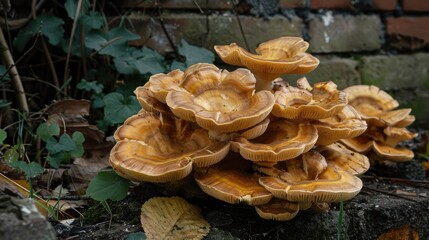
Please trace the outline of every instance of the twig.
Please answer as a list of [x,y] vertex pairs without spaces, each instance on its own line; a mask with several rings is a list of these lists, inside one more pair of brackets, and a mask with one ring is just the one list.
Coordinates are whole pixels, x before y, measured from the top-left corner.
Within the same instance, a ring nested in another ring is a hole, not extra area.
[[[42,36],[41,40],[44,52],[47,59],[49,68],[51,72],[53,79],[53,81],[56,87],[59,88],[60,86],[57,73],[51,57],[49,51],[48,47],[44,38]],[[32,0],[32,4],[31,8],[32,8],[31,12],[33,20],[34,19],[36,19],[36,10],[37,12],[36,5],[36,0]],[[56,96],[58,100],[58,92],[59,94],[58,90]]]
[[77,6],[76,12],[74,18],[73,24],[71,32],[70,39],[67,52],[67,56],[65,65],[64,74],[64,82],[66,82],[69,76],[69,64],[71,55],[71,51],[73,42],[73,39],[75,34],[78,18],[80,14],[83,0],[79,0]]
[[1,56],[7,68],[10,69],[9,72],[10,77],[12,80],[12,84],[17,97],[18,104],[21,111],[27,113],[29,112],[28,104],[26,98],[25,92],[19,75],[15,64],[12,56],[10,52],[9,48],[7,44],[2,30],[0,32],[0,38]]
[[233,4],[232,9],[234,14],[237,20],[239,26],[240,32],[244,41],[246,48],[247,51],[250,51],[250,48],[245,35],[244,30],[242,26],[241,21],[239,17],[239,15],[236,10],[236,6],[234,5]]
[[177,48],[171,38],[165,26],[163,18],[161,14],[161,8],[159,0],[156,0],[157,10],[158,18],[157,16],[158,21],[159,21],[164,33],[166,36],[168,41],[174,52],[177,59],[180,59],[181,57],[179,53]]
[[361,178],[365,179],[376,179],[385,180],[389,181],[394,182],[404,183],[412,185],[420,184],[425,185],[429,185],[429,181],[425,180],[416,180],[410,179],[398,178],[384,177],[378,176],[362,175]]
[[415,200],[415,199],[400,195],[384,190],[373,188],[367,186],[363,186],[363,188],[373,191],[381,193],[392,196],[405,199],[411,201],[419,203],[418,202],[420,201]]

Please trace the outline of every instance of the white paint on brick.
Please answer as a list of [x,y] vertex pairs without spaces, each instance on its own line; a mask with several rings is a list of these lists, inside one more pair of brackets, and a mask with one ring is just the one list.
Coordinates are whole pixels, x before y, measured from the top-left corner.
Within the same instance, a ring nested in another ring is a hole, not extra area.
[[334,22],[334,19],[332,11],[328,11],[325,13],[326,14],[321,16],[324,24],[325,27],[326,25],[326,27],[330,25],[330,24]]
[[324,35],[325,43],[329,43],[330,39],[330,38],[327,32],[325,30]]

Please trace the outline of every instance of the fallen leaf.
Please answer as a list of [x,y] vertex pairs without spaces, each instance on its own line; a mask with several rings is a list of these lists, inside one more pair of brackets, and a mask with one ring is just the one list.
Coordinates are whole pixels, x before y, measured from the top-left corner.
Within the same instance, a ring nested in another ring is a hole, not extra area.
[[141,223],[148,239],[201,239],[209,233],[210,227],[209,223],[201,216],[200,209],[196,206],[189,203],[184,199],[179,197],[154,197],[144,203],[141,210]]
[[89,115],[90,106],[91,102],[88,100],[83,99],[79,100],[73,99],[66,99],[68,100],[63,100],[55,102],[48,107],[46,111],[47,112],[51,114],[55,114],[74,115],[80,115],[82,116]]
[[378,240],[419,240],[419,235],[417,230],[416,229],[412,229],[409,224],[407,224],[400,227],[391,229],[388,231],[380,235],[377,239]]

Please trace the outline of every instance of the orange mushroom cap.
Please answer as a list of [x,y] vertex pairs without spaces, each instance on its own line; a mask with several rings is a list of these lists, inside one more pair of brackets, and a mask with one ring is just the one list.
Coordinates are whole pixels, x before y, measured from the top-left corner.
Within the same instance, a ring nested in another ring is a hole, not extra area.
[[375,108],[383,111],[387,111],[395,108],[399,106],[399,103],[389,95],[389,94],[375,86],[369,85],[355,85],[349,87],[343,90],[348,94],[349,104],[355,107],[359,106],[363,103],[367,103],[371,105]]
[[150,83],[148,87],[151,92],[152,95],[158,100],[163,103],[166,103],[166,97],[168,93],[169,92],[173,90],[177,90],[184,76],[184,72],[178,69],[172,71],[167,74],[161,73],[156,74],[151,76],[148,81]]
[[368,157],[364,155],[350,150],[345,146],[339,143],[335,143],[328,146],[319,147],[315,150],[325,157],[326,160],[330,165],[335,166],[353,175],[358,176],[362,175],[369,169],[370,165]]
[[149,82],[144,85],[145,86],[137,87],[133,93],[137,96],[136,97],[143,109],[149,112],[159,112],[164,113],[171,112],[167,105],[154,97],[152,95],[149,89],[150,82],[149,84]]
[[276,197],[290,201],[296,201],[298,202],[303,201],[326,202],[338,202],[348,200],[352,198],[358,194],[362,187],[362,181],[358,178],[350,174],[345,171],[329,166],[320,174],[318,179],[314,180],[307,180],[300,182],[289,182],[279,178],[271,176],[263,177],[259,178],[259,183],[272,193]]
[[312,123],[317,127],[319,137],[316,145],[329,145],[341,139],[351,138],[356,137],[360,135],[366,131],[367,127],[366,121],[362,120],[359,113],[350,105],[346,105],[338,114],[332,117],[317,120]]
[[238,136],[231,140],[231,150],[238,152],[245,158],[252,161],[276,162],[291,159],[311,149],[317,141],[317,131],[315,127],[308,123],[301,123],[295,124],[283,119],[273,119],[268,126],[267,130],[260,136],[251,140]]
[[247,173],[251,168],[251,162],[247,161],[237,154],[229,154],[224,160],[217,164],[209,167],[206,172],[198,171],[195,174],[195,180],[204,192],[216,198],[226,202],[234,204],[237,203],[244,202],[250,205],[259,205],[268,203],[272,197],[272,194],[260,185],[259,186],[258,180],[260,176],[256,173]]
[[280,87],[280,89],[274,93],[276,101],[273,107],[272,114],[275,116],[284,118],[297,120],[316,119],[321,119],[331,117],[339,113],[347,104],[347,95],[343,92],[336,89],[337,86],[332,82],[321,82],[315,84],[311,92],[303,89],[290,86],[286,87]]
[[268,91],[254,92],[255,79],[249,70],[243,69],[238,69],[230,73],[225,70],[221,71],[214,66],[209,66],[205,65],[192,66],[192,72],[187,70],[183,81],[180,86],[184,91],[172,91],[168,93],[166,100],[168,105],[174,114],[183,119],[189,121],[195,121],[203,128],[211,131],[224,132],[233,132],[249,128],[257,124],[265,119],[271,111],[274,103],[274,97],[272,93]]
[[132,180],[156,182],[164,182],[182,179],[190,173],[193,165],[201,167],[211,165],[217,163],[225,157],[229,150],[229,143],[213,140],[209,138],[207,131],[200,128],[194,128],[186,121],[162,114],[159,116],[153,113],[147,112],[142,112],[127,119],[124,124],[117,129],[114,135],[117,142],[111,151],[110,158],[110,162],[113,168],[121,175]]
[[215,46],[215,50],[222,60],[229,64],[239,66],[244,66],[252,71],[258,78],[260,84],[257,90],[271,90],[271,82],[276,78],[284,74],[305,74],[315,69],[319,65],[319,60],[311,55],[304,52],[308,49],[309,44],[301,38],[297,37],[281,37],[260,44],[256,50],[257,54],[253,54],[235,44]]
[[272,198],[270,202],[266,204],[262,205],[255,206],[255,209],[258,214],[261,218],[269,220],[286,221],[293,219],[298,213],[300,209],[300,204],[296,202],[293,202],[277,198]]

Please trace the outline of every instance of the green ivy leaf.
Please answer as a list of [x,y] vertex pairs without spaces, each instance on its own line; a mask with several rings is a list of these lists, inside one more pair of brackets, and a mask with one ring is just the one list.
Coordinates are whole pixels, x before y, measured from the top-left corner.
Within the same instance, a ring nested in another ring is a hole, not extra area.
[[137,113],[141,108],[141,107],[137,100],[135,96],[130,96],[126,98],[121,94],[116,92],[106,94],[103,99],[105,106],[104,111],[104,115],[107,121],[112,122],[110,123],[116,124],[123,123],[125,119]]
[[88,15],[82,15],[79,20],[82,25],[89,29],[100,29],[104,24],[104,20],[100,13],[96,11],[90,11]]
[[148,48],[137,49],[131,47],[122,53],[122,55],[113,59],[115,66],[119,73],[127,75],[131,75],[136,74],[140,75],[148,73],[153,74],[161,73],[165,71],[163,64],[163,57],[158,53]]
[[[68,16],[72,19],[74,20],[77,8],[77,7],[79,0],[67,0],[64,5],[65,8]],[[89,1],[88,0],[84,0],[82,4],[83,4],[83,7],[81,11],[80,16],[82,16],[82,12],[86,12],[90,5]]]
[[35,177],[41,173],[45,172],[44,171],[44,168],[38,163],[37,162],[33,162],[27,163],[23,161],[16,161],[12,163],[11,166],[20,170],[24,172],[27,178],[31,178]]
[[77,84],[77,88],[81,90],[88,91],[86,92],[94,91],[94,93],[98,94],[102,93],[104,87],[102,84],[98,83],[95,81],[88,81],[84,79],[83,79]]
[[83,155],[84,151],[83,143],[85,140],[85,139],[84,135],[80,132],[77,131],[72,134],[72,138],[75,144],[75,149],[70,152],[71,157],[74,158],[80,157]]
[[54,168],[59,168],[62,161],[63,161],[62,157],[57,154],[53,154],[55,155],[48,154],[47,159],[49,163],[50,166]]
[[183,71],[186,70],[186,66],[185,63],[183,63],[175,60],[171,63],[170,67],[170,71],[177,69],[179,69]]
[[60,129],[58,125],[54,123],[50,124],[51,123],[41,123],[38,127],[36,131],[36,133],[42,140],[46,142],[46,140],[50,137],[54,136],[58,136],[60,133]]
[[127,29],[123,27],[118,27],[111,29],[107,34],[109,39],[113,39],[119,37],[128,41],[138,40],[141,38],[140,35],[133,33]]
[[4,159],[6,163],[10,165],[17,161],[18,161],[19,157],[18,147],[17,145],[13,146],[13,147],[6,150],[4,155]]
[[72,138],[67,134],[62,134],[58,142],[57,141],[55,138],[51,137],[48,138],[46,142],[46,148],[49,152],[51,154],[56,154],[63,151],[71,151],[75,149],[76,147],[76,145]]
[[183,38],[178,48],[179,53],[186,58],[186,66],[190,66],[197,63],[213,63],[215,58],[214,53],[206,49],[202,48],[192,45],[188,44]]
[[64,21],[58,17],[45,13],[43,13],[33,20],[27,25],[21,29],[14,40],[14,46],[20,51],[22,51],[30,39],[36,35],[40,31],[43,36],[47,37],[50,44],[55,46],[60,45],[64,31],[63,24],[64,26]]
[[2,145],[7,136],[7,134],[5,130],[1,129],[0,130],[0,145]]
[[129,185],[129,180],[123,178],[118,175],[113,171],[106,171],[102,172],[99,172],[91,181],[85,193],[92,198],[98,201],[105,201],[109,199],[115,201],[119,201],[123,199],[127,196]]

